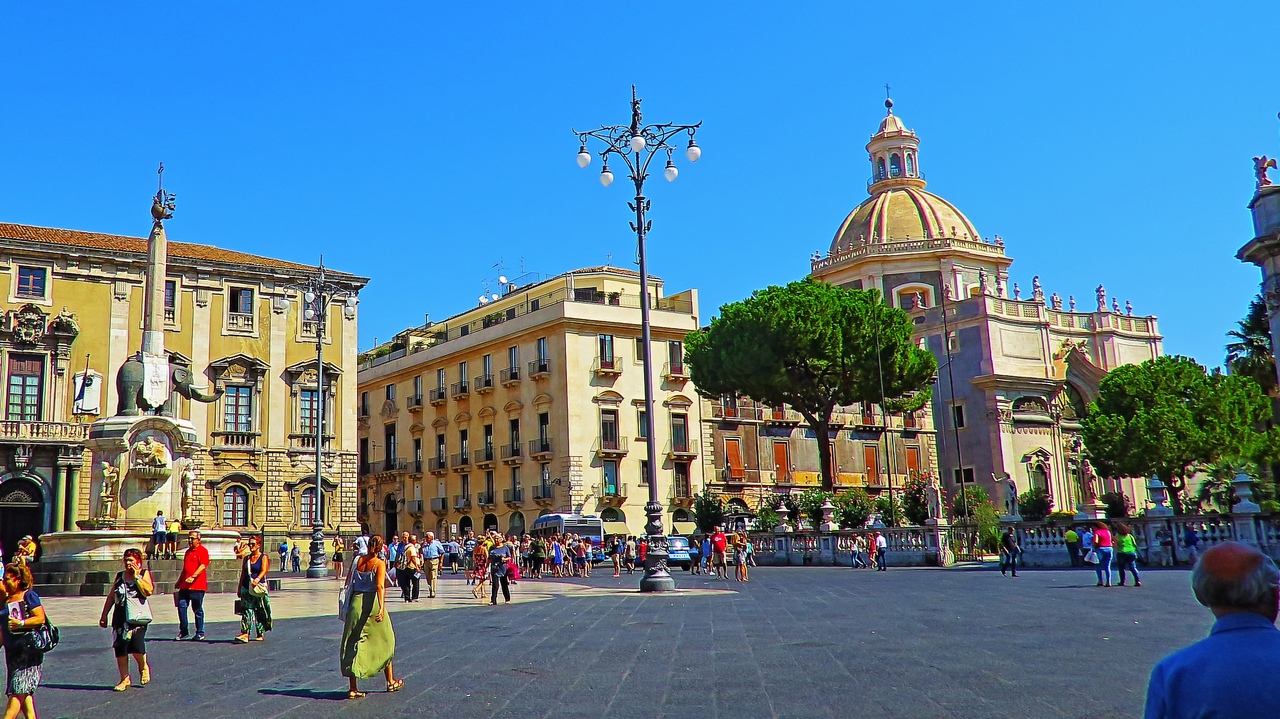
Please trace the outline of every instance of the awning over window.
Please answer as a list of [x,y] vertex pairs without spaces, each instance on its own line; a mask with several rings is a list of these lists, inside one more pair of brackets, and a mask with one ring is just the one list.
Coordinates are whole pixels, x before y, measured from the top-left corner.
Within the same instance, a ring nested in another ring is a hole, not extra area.
[[737,479],[745,479],[745,470],[741,454],[739,442],[735,441],[725,440],[726,456],[726,465],[730,471],[730,477]]
[[696,522],[674,521],[672,523],[673,533],[686,536],[694,534],[697,528]]
[[603,531],[606,536],[611,535],[629,535],[630,532],[626,523],[618,521],[605,521],[603,524]]

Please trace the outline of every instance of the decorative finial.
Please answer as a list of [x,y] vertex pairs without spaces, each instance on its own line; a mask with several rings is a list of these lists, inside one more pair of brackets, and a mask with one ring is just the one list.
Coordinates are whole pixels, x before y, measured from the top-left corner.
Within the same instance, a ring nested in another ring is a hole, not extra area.
[[1125,307],[1127,316],[1133,316],[1133,312],[1134,308],[1130,300],[1126,300]]
[[1113,297],[1112,300],[1112,309],[1115,314],[1120,314],[1120,307],[1117,299]]
[[176,195],[167,192],[163,187],[163,178],[164,166],[161,161],[158,168],[158,190],[153,200],[151,211],[154,223],[159,223],[165,220],[172,218],[175,207]]
[[632,108],[632,117],[631,132],[633,136],[639,133],[642,122],[641,104],[642,100],[637,97],[636,92],[636,87],[633,83],[632,88],[632,98],[631,102]]
[[886,99],[884,104],[886,108],[888,115],[892,116],[892,108],[894,103],[890,97],[890,88],[889,84],[885,84],[886,95]]
[[1076,302],[1073,295],[1069,295],[1069,308],[1071,312],[1076,312]]
[[1013,285],[1013,300],[1021,300],[1021,293],[1019,285],[1016,281]]
[[1264,155],[1253,158],[1256,181],[1256,188],[1269,187],[1272,183],[1267,175],[1268,169],[1275,169],[1277,166],[1277,161]]

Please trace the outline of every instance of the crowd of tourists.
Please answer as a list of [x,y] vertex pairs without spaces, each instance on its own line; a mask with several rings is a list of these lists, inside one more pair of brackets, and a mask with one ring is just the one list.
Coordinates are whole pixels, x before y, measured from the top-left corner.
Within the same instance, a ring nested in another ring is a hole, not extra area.
[[[1127,580],[1131,575],[1134,587],[1142,587],[1138,565],[1140,553],[1138,540],[1131,527],[1123,521],[1097,521],[1070,527],[1063,535],[1071,567],[1092,568],[1096,574],[1098,587],[1127,586]],[[1007,527],[999,540],[1000,570],[1002,575],[1017,577],[1017,569],[1023,555],[1019,539],[1013,527]],[[1157,547],[1147,547],[1152,564],[1163,567],[1174,566],[1176,562],[1174,534],[1165,528],[1157,528],[1153,537]],[[1194,565],[1199,557],[1201,540],[1194,527],[1188,525],[1183,528],[1181,544],[1189,563]]]

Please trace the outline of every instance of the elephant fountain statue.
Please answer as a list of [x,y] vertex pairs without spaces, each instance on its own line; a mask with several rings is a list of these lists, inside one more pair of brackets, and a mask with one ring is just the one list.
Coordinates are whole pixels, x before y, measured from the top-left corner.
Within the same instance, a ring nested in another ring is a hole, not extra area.
[[152,406],[144,397],[143,389],[145,378],[144,362],[137,356],[132,356],[122,365],[116,378],[118,397],[117,416],[137,416],[150,412],[155,412],[163,416],[174,416],[174,392],[190,400],[206,403],[212,403],[222,396],[224,392],[221,388],[216,390],[211,394],[206,394],[203,389],[192,384],[195,375],[188,366],[169,363],[170,382],[172,392],[168,400],[159,406]]

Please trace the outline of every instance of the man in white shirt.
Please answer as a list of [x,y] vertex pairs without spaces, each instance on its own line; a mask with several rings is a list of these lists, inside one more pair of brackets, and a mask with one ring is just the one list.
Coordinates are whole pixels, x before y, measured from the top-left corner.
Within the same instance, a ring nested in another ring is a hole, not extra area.
[[885,537],[882,533],[878,532],[875,535],[875,543],[877,567],[877,571],[887,571],[886,554],[887,556],[887,541]]
[[151,550],[151,559],[158,559],[166,543],[166,521],[162,511],[158,511],[156,517],[153,521],[153,546]]
[[355,553],[353,557],[353,562],[367,553],[369,541],[369,535],[366,533],[362,534],[354,540]]

